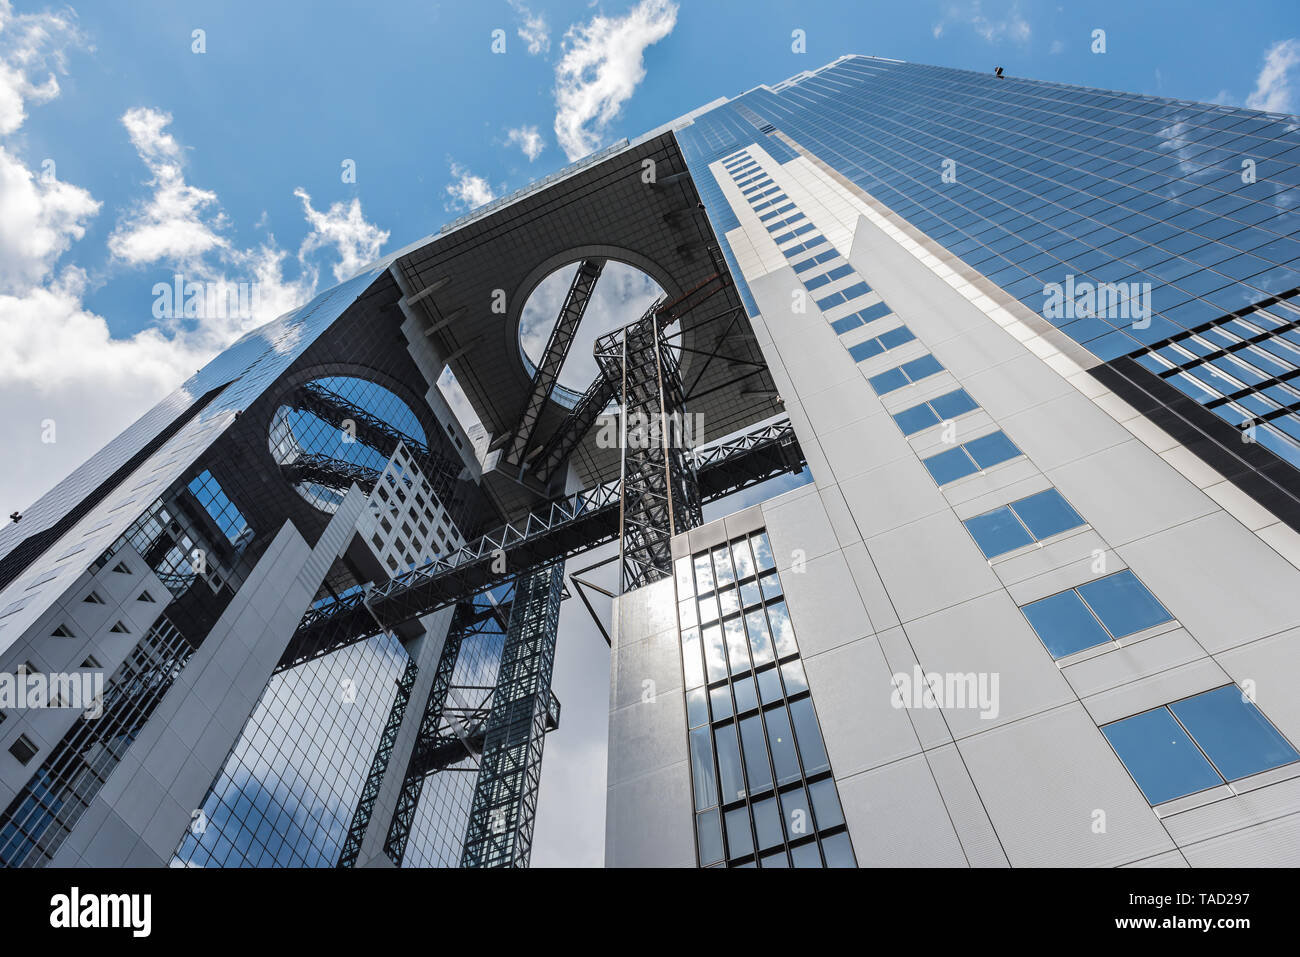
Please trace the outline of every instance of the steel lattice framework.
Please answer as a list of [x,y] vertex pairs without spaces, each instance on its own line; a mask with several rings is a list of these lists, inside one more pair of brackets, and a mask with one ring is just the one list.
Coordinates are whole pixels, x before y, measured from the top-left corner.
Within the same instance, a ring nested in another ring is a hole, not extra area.
[[540,418],[550,398],[596,284],[605,265],[605,260],[592,258],[582,261],[572,281],[559,315],[552,329],[543,355],[534,375],[528,398],[520,415],[518,424],[505,449],[504,460],[509,466],[522,467],[533,441]]
[[397,692],[373,760],[337,864],[339,868],[355,867],[361,848],[363,839],[369,825],[376,800],[389,764],[418,672],[414,659],[408,659],[406,666],[397,683]]
[[281,472],[290,483],[310,482],[332,489],[345,492],[353,483],[369,493],[381,474],[377,469],[316,453],[300,453],[291,461],[281,465]]
[[692,458],[682,439],[684,418],[683,391],[677,361],[661,328],[662,311],[653,311],[643,320],[596,340],[595,353],[603,377],[613,384],[619,398],[620,498],[620,559],[624,592],[664,578],[671,571],[671,537],[702,522],[702,510]]
[[463,639],[491,619],[490,615],[483,614],[472,600],[458,604],[440,656],[438,665],[423,711],[416,744],[412,751],[399,796],[384,845],[384,852],[395,865],[401,865],[427,774],[419,771],[418,755],[422,743],[439,741],[444,711]]
[[563,562],[523,571],[518,578],[491,713],[485,730],[479,774],[462,856],[462,867],[525,867],[530,856],[544,740],[553,705],[550,687],[563,586]]
[[[618,538],[620,523],[620,482],[613,481],[552,502],[520,522],[508,525],[381,585],[308,610],[287,647],[276,670],[283,670],[329,653],[378,633],[382,627],[392,628],[511,579],[508,569],[525,568],[573,555]],[[790,422],[784,418],[694,453],[696,480],[702,502],[712,501],[773,477],[803,469],[804,459]]]

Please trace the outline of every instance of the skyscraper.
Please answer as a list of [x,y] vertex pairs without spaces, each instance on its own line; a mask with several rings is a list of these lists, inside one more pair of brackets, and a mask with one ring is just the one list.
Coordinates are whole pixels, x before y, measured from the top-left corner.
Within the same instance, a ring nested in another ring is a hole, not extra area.
[[[1290,692],[1300,631],[1300,396],[1290,384],[1300,368],[1300,137],[1293,117],[848,56],[821,69],[705,107],[633,142],[622,141],[447,226],[240,340],[0,532],[0,667],[16,685],[103,674],[102,699],[75,707],[0,707],[0,859],[5,865],[516,866],[528,863],[545,738],[562,714],[550,687],[567,558],[615,542],[621,590],[613,609],[606,861],[608,865],[756,866],[1296,863],[1300,713]],[[639,319],[594,341],[597,375],[583,391],[558,383],[595,287],[611,261],[642,269],[664,292]],[[573,272],[541,355],[527,356],[519,332],[528,295],[561,266]],[[792,471],[812,481],[706,524],[703,507]],[[482,425],[471,440],[436,384],[450,367]]]
[[1293,117],[862,57],[849,57],[711,108],[676,130],[814,483],[673,537],[675,575],[620,598],[612,682],[606,863],[716,866],[1295,865],[1300,859],[1296,791],[1300,714],[1290,690],[1300,668],[1300,509],[1300,215],[1300,132]]

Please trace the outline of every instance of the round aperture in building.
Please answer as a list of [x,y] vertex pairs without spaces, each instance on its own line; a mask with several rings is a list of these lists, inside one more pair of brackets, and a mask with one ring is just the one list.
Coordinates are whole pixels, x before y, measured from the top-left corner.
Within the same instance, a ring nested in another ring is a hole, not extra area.
[[393,392],[375,383],[357,377],[335,376],[315,379],[300,385],[284,398],[272,418],[269,439],[270,453],[305,500],[326,513],[334,513],[353,481],[365,488],[383,469],[399,441],[418,448],[427,447],[428,439],[412,409]]
[[[593,355],[593,344],[597,338],[639,319],[653,303],[665,294],[658,283],[643,271],[618,261],[606,260],[603,264],[560,372],[551,398],[570,409],[599,374]],[[549,339],[562,311],[581,262],[574,262],[553,271],[531,291],[522,311],[519,326],[519,340],[522,362],[531,377],[543,359]]]

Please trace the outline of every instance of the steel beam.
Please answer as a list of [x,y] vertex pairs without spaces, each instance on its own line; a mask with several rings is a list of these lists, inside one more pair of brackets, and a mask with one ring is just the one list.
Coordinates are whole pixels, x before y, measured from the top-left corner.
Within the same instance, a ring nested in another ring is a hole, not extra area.
[[519,420],[503,457],[507,464],[517,468],[521,467],[535,435],[542,414],[557,382],[563,365],[603,268],[605,259],[584,259],[578,267],[533,378],[529,395],[520,414]]
[[418,672],[414,659],[410,658],[397,684],[397,692],[382,734],[337,864],[339,868],[355,867],[380,789],[389,764]]

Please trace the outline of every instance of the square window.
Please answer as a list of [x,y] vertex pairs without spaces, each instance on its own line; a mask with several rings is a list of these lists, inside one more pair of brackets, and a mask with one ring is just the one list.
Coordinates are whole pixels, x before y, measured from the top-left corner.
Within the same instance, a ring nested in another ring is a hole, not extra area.
[[879,397],[909,384],[909,380],[900,368],[895,368],[871,377],[867,380]]
[[751,668],[745,631],[741,619],[737,617],[726,621],[724,625],[727,647],[727,651],[731,667],[730,672],[733,676],[747,671]]
[[801,661],[793,660],[782,665],[781,669],[786,689],[787,696],[793,697],[808,690],[808,685]]
[[1078,591],[1109,631],[1117,638],[1126,636],[1172,619],[1173,618],[1131,571],[1127,569],[1116,574],[1079,586]]
[[922,404],[895,414],[893,418],[905,435],[912,435],[939,422],[939,418],[928,404]]
[[1056,489],[1052,488],[1012,503],[1011,508],[1037,539],[1041,540],[1064,531],[1084,524],[1080,515],[1076,512]]
[[1232,781],[1300,760],[1300,755],[1235,685],[1228,685],[1169,705],[1170,709],[1204,751],[1226,780]]
[[737,579],[744,579],[754,575],[754,564],[748,543],[744,538],[733,542],[731,546],[735,572]]
[[942,486],[965,476],[975,473],[977,469],[962,447],[957,447],[924,459],[923,463],[938,485]]
[[891,309],[883,301],[865,308],[856,313],[863,323],[868,323],[880,318],[891,313]]
[[840,335],[862,324],[861,320],[857,314],[855,314],[833,321],[831,324],[834,331]]
[[819,868],[823,866],[817,844],[814,840],[813,842],[790,849],[794,868]]
[[965,443],[965,447],[980,468],[985,469],[1021,455],[1020,451],[1003,432],[997,432]]
[[1105,725],[1101,730],[1150,804],[1155,805],[1218,785],[1223,781],[1166,707],[1162,707]]
[[915,335],[905,326],[900,327],[881,334],[878,339],[881,345],[886,349],[890,349],[915,339]]
[[714,582],[711,564],[707,554],[695,556],[694,561],[698,592],[703,593],[711,591],[714,586]]
[[762,609],[757,609],[744,616],[754,663],[760,666],[774,659],[770,632],[767,625],[767,621]]
[[870,339],[857,344],[849,348],[849,353],[855,362],[860,362],[884,352],[885,348],[877,339]]
[[1033,538],[1008,507],[1004,506],[991,512],[966,520],[964,524],[986,558],[992,558],[1031,543]]
[[1022,611],[1054,659],[1058,659],[1065,656],[1109,641],[1110,637],[1073,589],[1023,606]]
[[686,692],[686,699],[688,718],[688,727],[694,729],[708,723],[709,715],[706,692],[704,688],[696,687]]
[[853,868],[857,866],[848,834],[843,832],[822,839],[822,850],[826,859],[826,867],[831,868]]
[[943,370],[942,366],[933,355],[926,355],[905,364],[901,367],[910,380],[914,382]]
[[24,735],[19,735],[16,741],[10,746],[9,751],[21,764],[26,765],[37,753],[38,748]]
[[930,405],[941,419],[950,419],[978,408],[978,406],[964,390],[959,389],[930,400]]

